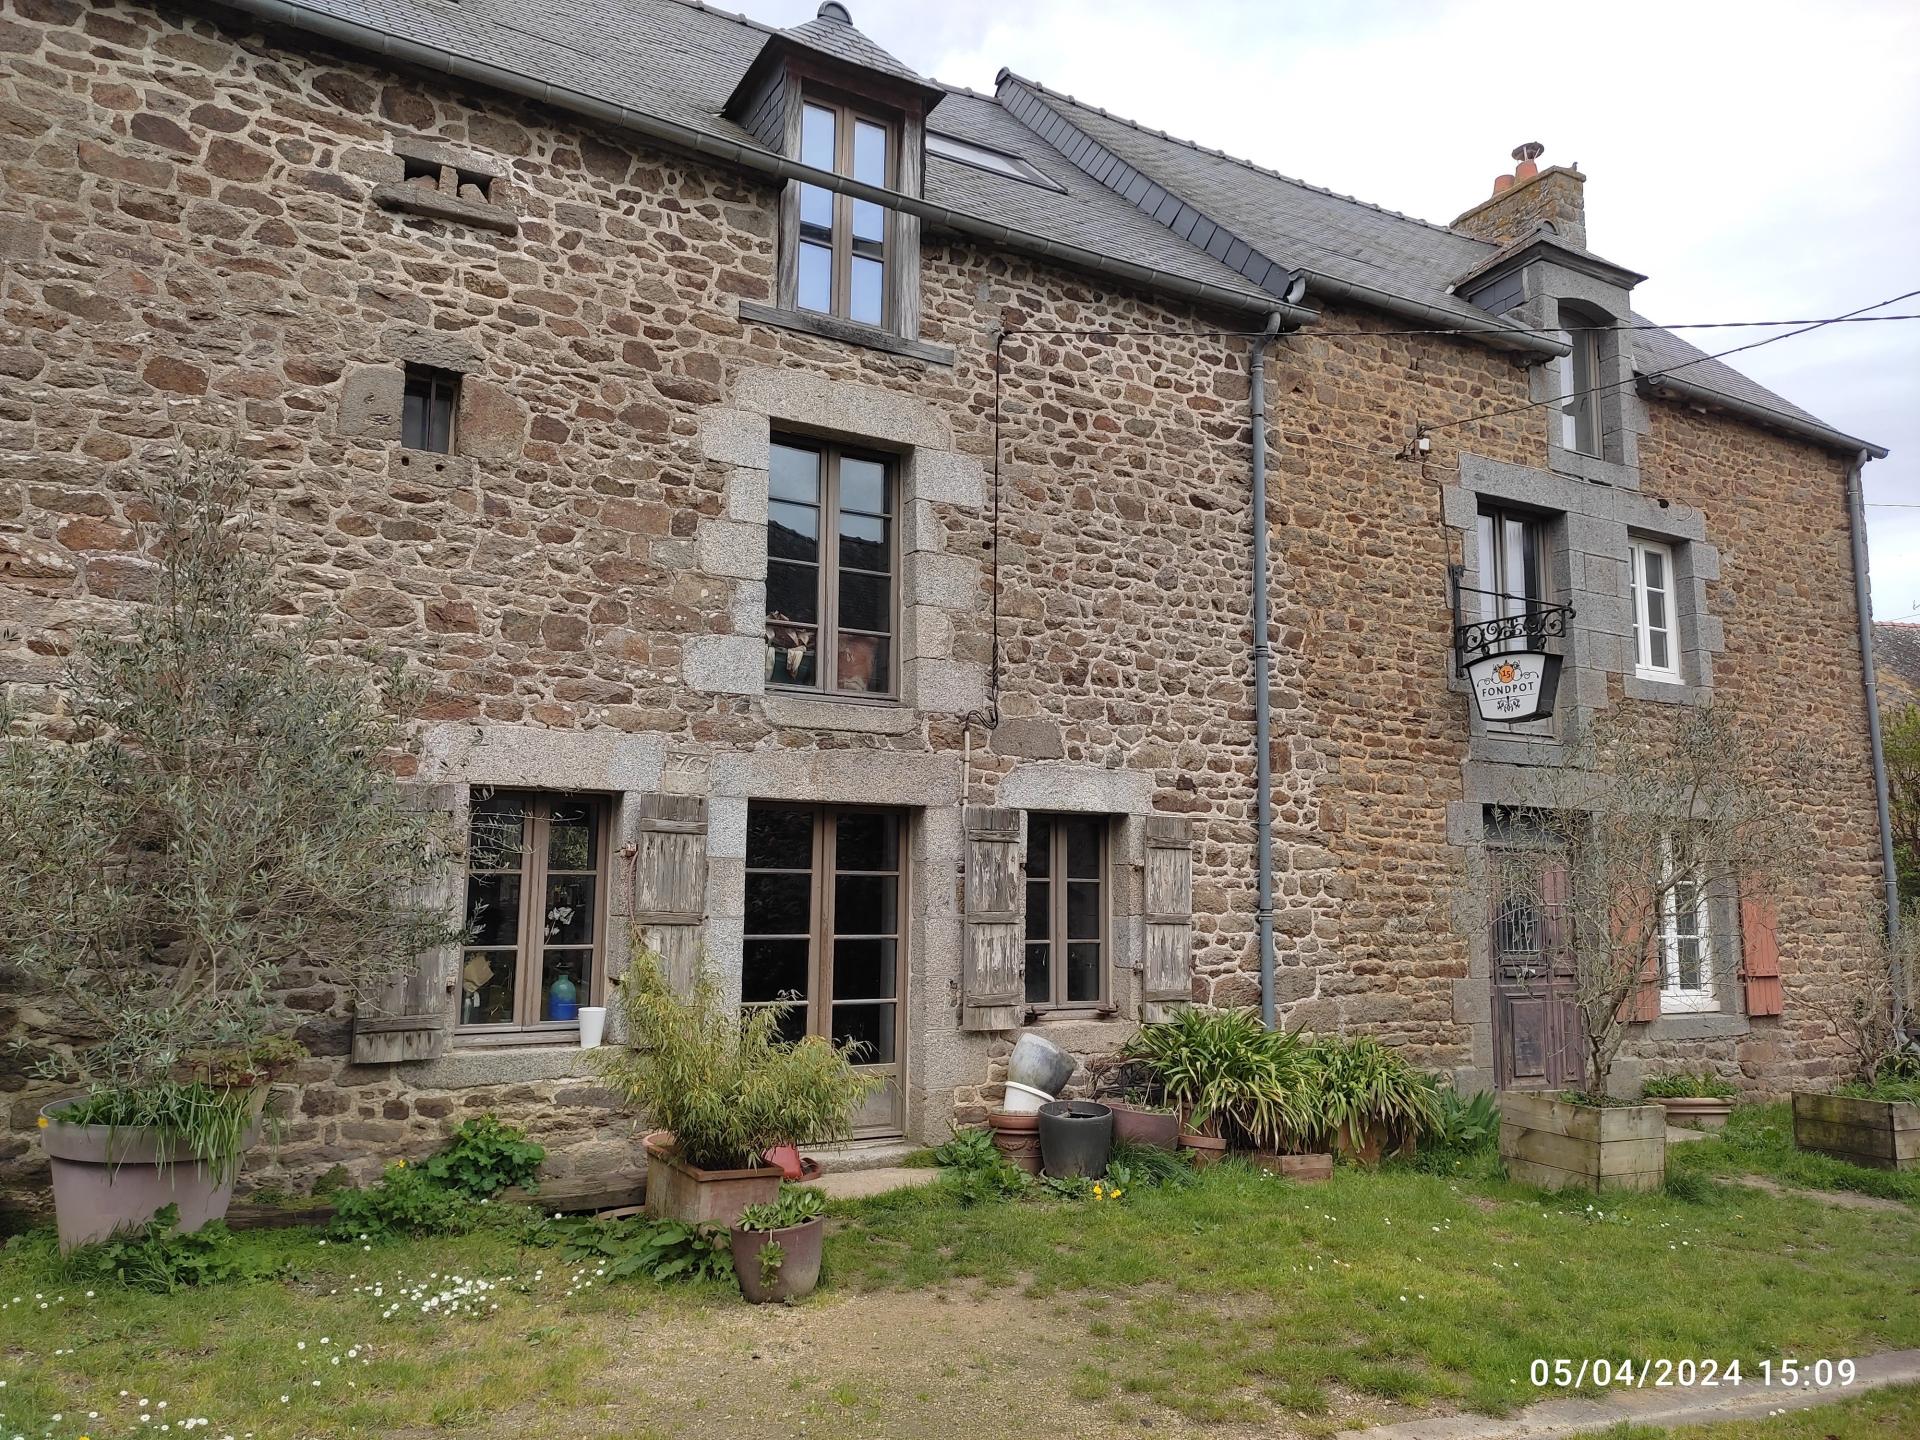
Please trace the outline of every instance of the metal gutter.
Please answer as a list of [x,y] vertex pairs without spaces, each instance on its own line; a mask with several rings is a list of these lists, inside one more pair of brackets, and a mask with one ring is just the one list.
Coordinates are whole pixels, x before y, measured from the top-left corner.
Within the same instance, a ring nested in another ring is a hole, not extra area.
[[1266,346],[1281,327],[1282,316],[1275,312],[1262,333],[1251,340],[1249,370],[1252,441],[1251,472],[1252,535],[1252,664],[1255,696],[1256,760],[1257,913],[1262,1021],[1268,1029],[1276,1029],[1274,912],[1272,868],[1273,839],[1270,695],[1271,649],[1269,631],[1269,530],[1267,512],[1267,448],[1264,363]]
[[1888,773],[1885,761],[1875,661],[1862,471],[1871,453],[1864,448],[1858,451],[1847,472],[1846,491],[1861,661],[1882,862],[1887,934],[1892,967],[1895,1035],[1903,1037],[1906,1031],[1899,947],[1900,910],[1896,862],[1892,830]]
[[1889,453],[1887,449],[1805,419],[1736,398],[1665,371],[1636,376],[1640,392],[1644,395],[1712,406],[1749,420],[1849,453],[1863,453],[1872,459],[1885,459]]
[[1308,269],[1295,272],[1305,279],[1307,296],[1359,304],[1394,316],[1441,329],[1471,332],[1471,337],[1498,348],[1555,357],[1571,354],[1571,345],[1550,336],[1513,327],[1490,315],[1484,320]]
[[419,42],[400,38],[288,0],[218,0],[218,4],[266,23],[296,29],[415,68],[445,74],[623,129],[658,143],[782,181],[796,180],[912,215],[933,226],[1023,254],[1088,271],[1143,288],[1243,314],[1265,316],[1277,312],[1292,326],[1307,324],[1318,318],[1317,312],[1264,295],[1223,287],[1019,230],[921,199],[823,171],[752,146]]

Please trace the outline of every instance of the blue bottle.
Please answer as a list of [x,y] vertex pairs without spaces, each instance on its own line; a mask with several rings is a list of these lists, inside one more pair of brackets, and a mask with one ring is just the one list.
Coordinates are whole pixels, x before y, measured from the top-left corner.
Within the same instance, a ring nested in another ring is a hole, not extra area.
[[563,974],[553,980],[548,993],[548,1018],[553,1021],[576,1021],[578,1017],[578,997],[577,988],[570,978]]

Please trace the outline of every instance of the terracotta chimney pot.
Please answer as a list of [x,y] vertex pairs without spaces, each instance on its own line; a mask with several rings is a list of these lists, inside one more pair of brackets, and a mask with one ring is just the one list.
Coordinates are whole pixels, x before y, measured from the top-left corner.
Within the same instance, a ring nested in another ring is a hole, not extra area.
[[1511,188],[1515,182],[1515,176],[1511,174],[1501,174],[1496,177],[1493,183],[1493,195],[1498,196]]
[[1523,181],[1533,177],[1538,173],[1537,158],[1544,152],[1544,146],[1539,142],[1526,142],[1511,151],[1512,158],[1518,162],[1514,175],[1517,181]]

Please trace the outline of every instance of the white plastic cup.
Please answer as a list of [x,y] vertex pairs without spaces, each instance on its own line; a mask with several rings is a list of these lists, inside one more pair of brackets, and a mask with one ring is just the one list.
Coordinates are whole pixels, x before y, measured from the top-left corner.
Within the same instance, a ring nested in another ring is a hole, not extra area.
[[606,1013],[605,1007],[580,1007],[578,1014],[581,1048],[597,1048],[602,1044]]

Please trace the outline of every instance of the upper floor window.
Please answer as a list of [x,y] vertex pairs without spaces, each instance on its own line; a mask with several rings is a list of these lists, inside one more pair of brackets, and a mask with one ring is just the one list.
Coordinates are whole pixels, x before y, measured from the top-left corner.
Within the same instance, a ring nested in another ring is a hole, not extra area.
[[1560,358],[1560,443],[1563,448],[1594,456],[1601,455],[1600,398],[1596,390],[1600,383],[1600,332],[1584,317],[1576,314],[1571,317],[1575,327],[1566,332],[1572,352]]
[[892,464],[887,458],[817,442],[785,439],[771,445],[769,480],[766,679],[769,684],[844,693],[887,695],[895,688],[891,638],[895,631],[895,490]]
[[457,373],[409,363],[405,368],[401,439],[404,447],[436,453],[451,453],[461,377]]
[[1106,822],[1101,816],[1030,814],[1025,864],[1026,888],[1025,981],[1027,1004],[1036,1008],[1099,1007],[1107,1001],[1107,949]]
[[1636,652],[1635,673],[1642,678],[1678,682],[1680,676],[1673,632],[1673,551],[1670,546],[1656,541],[1634,539],[1631,543],[1631,582]]
[[594,796],[496,791],[473,799],[469,828],[465,939],[460,980],[459,1025],[479,1039],[494,1034],[520,1040],[566,1037],[577,1026],[579,1006],[603,1004],[603,907],[605,891],[605,804]]
[[[812,186],[801,185],[795,301],[797,307],[878,327],[888,325],[889,212],[879,205]],[[801,163],[881,188],[894,188],[898,126],[846,104],[810,96],[804,103],[801,130]]]
[[[1488,507],[1477,514],[1477,530],[1480,570],[1480,620],[1525,616],[1530,606],[1544,603],[1543,559],[1543,525],[1540,519],[1528,513]],[[1516,640],[1507,648],[1525,648],[1525,640]]]

